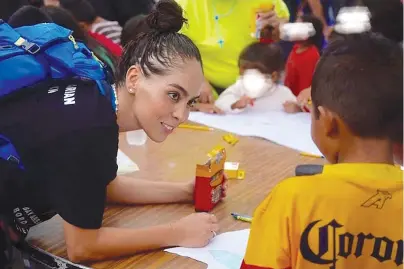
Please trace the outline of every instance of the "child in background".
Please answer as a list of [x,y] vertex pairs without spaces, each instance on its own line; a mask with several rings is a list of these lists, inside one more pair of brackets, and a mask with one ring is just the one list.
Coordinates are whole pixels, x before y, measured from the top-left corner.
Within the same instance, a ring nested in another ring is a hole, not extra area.
[[[301,91],[311,86],[312,77],[316,65],[319,59],[323,40],[323,26],[320,20],[313,16],[309,15],[304,15],[297,20],[300,22],[312,23],[315,31],[315,35],[304,41],[300,41],[296,42],[287,60],[286,67],[286,75],[284,85],[291,89],[294,95],[298,96]],[[301,111],[298,106],[294,107],[299,111]]]
[[334,41],[326,49],[317,66],[313,77],[312,90],[312,138],[331,165],[325,165],[321,173],[313,176],[303,176],[286,179],[277,185],[270,194],[257,208],[254,215],[246,254],[241,269],[290,268],[296,269],[329,268],[364,268],[369,269],[398,268],[403,262],[403,209],[403,171],[394,165],[393,150],[394,143],[402,142],[403,130],[397,130],[403,121],[403,51],[399,45],[383,37],[372,34],[361,34]]
[[271,110],[283,110],[283,104],[287,101],[296,101],[296,98],[288,88],[278,83],[282,71],[284,67],[283,59],[281,50],[279,46],[275,44],[253,43],[245,48],[240,55],[239,60],[240,76],[236,83],[232,85],[223,92],[216,101],[215,105],[223,111],[229,113],[237,113],[242,111],[249,106],[254,106],[254,110],[260,110],[264,111]]
[[278,27],[274,28],[274,27],[270,25],[266,25],[266,26],[262,28],[260,36],[260,43],[270,44],[279,41],[279,32]]

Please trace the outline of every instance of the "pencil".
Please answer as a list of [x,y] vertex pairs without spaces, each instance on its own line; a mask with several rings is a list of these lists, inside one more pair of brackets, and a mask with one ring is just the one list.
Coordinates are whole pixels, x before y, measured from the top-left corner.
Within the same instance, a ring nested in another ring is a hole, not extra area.
[[205,126],[195,125],[185,124],[181,124],[177,127],[181,128],[197,130],[204,131],[210,131],[214,130],[213,128]]
[[302,156],[316,158],[325,158],[322,156],[313,154],[305,152],[301,152],[300,155]]

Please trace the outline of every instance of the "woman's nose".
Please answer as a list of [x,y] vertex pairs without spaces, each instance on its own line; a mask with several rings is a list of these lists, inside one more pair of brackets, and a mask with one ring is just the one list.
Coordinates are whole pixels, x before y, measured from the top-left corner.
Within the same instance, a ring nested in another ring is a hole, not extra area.
[[173,113],[173,117],[175,118],[181,123],[187,120],[189,115],[190,110],[187,105],[178,105],[175,109]]

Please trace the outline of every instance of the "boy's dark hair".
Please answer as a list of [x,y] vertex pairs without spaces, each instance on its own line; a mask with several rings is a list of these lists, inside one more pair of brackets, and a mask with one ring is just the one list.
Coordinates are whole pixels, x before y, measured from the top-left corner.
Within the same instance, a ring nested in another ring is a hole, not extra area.
[[307,41],[309,44],[314,45],[316,46],[319,52],[321,52],[323,48],[323,43],[324,39],[323,28],[324,27],[322,23],[318,18],[313,15],[303,15],[300,17],[303,22],[311,23],[313,26],[316,32],[314,36],[310,37]]
[[86,0],[60,0],[60,5],[67,10],[71,12],[71,13],[75,18],[78,22],[90,24],[94,23],[97,17],[97,14],[91,3]]
[[140,14],[133,17],[125,23],[125,24],[122,30],[121,37],[121,44],[123,47],[127,45],[131,40],[135,40],[137,36],[141,33],[146,33],[151,30],[146,21],[147,16],[143,14]]
[[266,74],[271,74],[274,72],[278,72],[284,70],[284,61],[281,49],[279,45],[275,44],[266,44],[257,42],[249,45],[242,51],[239,57],[239,66],[246,64],[255,68]]
[[371,23],[372,31],[381,34],[387,38],[391,39],[397,42],[403,42],[403,4],[401,0],[362,0],[363,5],[365,5],[369,10],[371,14]]
[[47,23],[52,22],[52,18],[47,14],[40,9],[36,7],[27,5],[22,7],[15,12],[9,19],[8,23],[11,27],[15,28],[25,26],[30,26],[35,25],[41,23]]
[[[315,107],[322,106],[328,108],[339,116],[348,127],[354,135],[365,138],[389,138],[396,142],[402,143],[403,137],[403,49],[398,44],[380,35],[372,33],[365,33],[358,35],[348,35],[329,44],[317,65],[312,82],[312,100]],[[313,111],[318,117],[318,109]]]

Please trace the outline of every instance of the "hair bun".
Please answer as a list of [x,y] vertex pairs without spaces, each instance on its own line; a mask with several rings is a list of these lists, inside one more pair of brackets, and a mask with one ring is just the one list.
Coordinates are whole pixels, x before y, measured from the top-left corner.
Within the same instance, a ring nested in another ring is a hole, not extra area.
[[187,21],[183,16],[183,9],[173,0],[160,0],[155,6],[152,12],[148,15],[146,20],[149,27],[157,31],[162,32],[178,32]]

